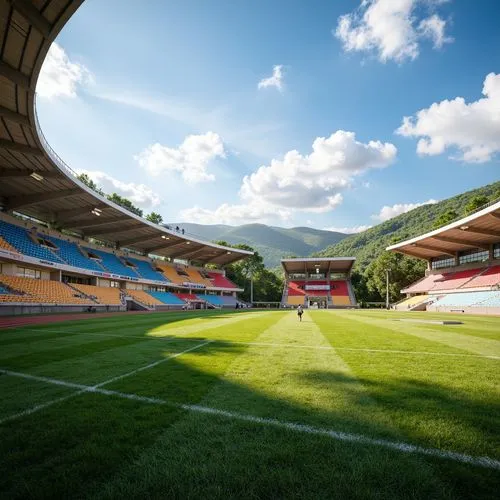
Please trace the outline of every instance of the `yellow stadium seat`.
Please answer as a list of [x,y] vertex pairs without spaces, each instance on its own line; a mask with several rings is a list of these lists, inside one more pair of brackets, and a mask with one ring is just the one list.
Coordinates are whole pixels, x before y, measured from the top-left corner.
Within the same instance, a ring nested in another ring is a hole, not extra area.
[[122,305],[121,297],[119,288],[109,287],[102,287],[90,285],[76,284],[71,284],[71,286],[77,289],[86,295],[95,298],[100,304],[107,305]]
[[352,303],[349,296],[332,296],[333,305],[336,306],[348,306],[352,305]]
[[127,294],[136,299],[142,303],[150,307],[157,305],[165,305],[164,303],[153,297],[143,290],[127,290]]
[[288,296],[287,300],[287,304],[290,305],[296,306],[300,305],[304,305],[304,296]]

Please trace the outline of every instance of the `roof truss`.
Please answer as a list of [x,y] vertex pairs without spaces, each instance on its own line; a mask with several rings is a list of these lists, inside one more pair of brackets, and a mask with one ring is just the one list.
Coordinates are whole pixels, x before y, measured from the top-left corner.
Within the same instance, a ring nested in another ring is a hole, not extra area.
[[468,246],[474,248],[480,248],[485,250],[489,250],[489,244],[484,244],[470,240],[464,239],[458,239],[449,237],[441,236],[433,236],[432,239],[443,242],[448,243],[455,244],[463,246]]
[[13,210],[18,209],[21,207],[27,206],[43,202],[77,195],[81,195],[81,189],[66,189],[68,190],[52,191],[46,192],[30,195],[24,195],[16,196],[8,198],[7,203],[7,210]]

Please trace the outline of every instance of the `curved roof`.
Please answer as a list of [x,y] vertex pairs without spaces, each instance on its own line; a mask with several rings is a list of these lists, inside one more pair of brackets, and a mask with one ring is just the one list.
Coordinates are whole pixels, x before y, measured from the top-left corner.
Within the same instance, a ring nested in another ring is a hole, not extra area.
[[492,243],[500,242],[500,200],[468,216],[435,230],[414,238],[390,246],[385,250],[401,252],[410,256],[428,260],[445,255],[455,256],[457,252],[477,248],[488,250]]
[[318,258],[312,257],[310,258],[298,258],[282,259],[281,263],[286,273],[314,273],[318,268],[318,272],[324,274],[330,272],[350,272],[356,259],[355,257],[326,257]]
[[253,252],[223,247],[172,231],[141,218],[94,192],[76,178],[76,174],[62,161],[45,140],[36,116],[35,95],[36,84],[43,61],[52,43],[62,28],[84,0],[0,0],[0,202],[6,211],[16,211],[79,233],[86,237],[93,237],[136,250],[172,258],[179,258],[223,265],[245,258]]

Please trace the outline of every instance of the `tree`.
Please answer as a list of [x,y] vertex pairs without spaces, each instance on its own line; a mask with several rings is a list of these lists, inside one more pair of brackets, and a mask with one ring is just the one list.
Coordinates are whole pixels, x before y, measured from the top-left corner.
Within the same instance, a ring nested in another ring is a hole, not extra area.
[[163,221],[163,219],[161,215],[157,213],[153,212],[152,212],[146,216],[146,220],[147,220],[156,224],[161,224]]
[[480,208],[487,204],[490,201],[488,197],[484,195],[477,195],[472,198],[467,204],[465,208],[465,214],[467,215],[472,213],[476,211]]
[[97,185],[87,174],[83,173],[79,175],[78,174],[77,178],[88,187],[96,192],[102,196],[105,196],[104,193]]
[[111,194],[113,195],[107,195],[107,198],[111,201],[121,206],[131,212],[141,217],[143,216],[143,211],[139,208],[134,206],[131,201],[123,197],[122,197],[116,193]]
[[378,294],[380,300],[384,300],[386,292],[386,271],[389,270],[389,296],[391,303],[401,299],[400,291],[412,283],[424,276],[426,267],[425,261],[419,259],[411,258],[399,253],[391,252],[384,252],[368,266],[365,274],[367,291]]
[[455,211],[456,210],[450,209],[440,215],[435,221],[433,225],[433,229],[436,229],[445,225],[451,222],[459,217],[459,214]]

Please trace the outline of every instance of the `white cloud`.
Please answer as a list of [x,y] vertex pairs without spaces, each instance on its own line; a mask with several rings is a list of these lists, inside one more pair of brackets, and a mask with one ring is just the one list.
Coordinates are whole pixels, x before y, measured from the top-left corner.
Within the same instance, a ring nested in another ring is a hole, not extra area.
[[429,204],[434,204],[438,202],[438,200],[430,199],[426,201],[421,203],[409,203],[395,204],[392,206],[383,206],[378,214],[372,215],[372,219],[377,220],[381,222],[388,220],[402,214],[410,211],[418,207]]
[[68,97],[72,98],[76,97],[78,86],[85,85],[93,82],[93,77],[89,70],[82,64],[71,62],[64,50],[61,46],[54,42],[50,48],[42,66],[36,88],[37,93],[41,98],[52,99],[58,97]]
[[446,22],[437,15],[433,15],[428,18],[424,19],[420,22],[418,30],[422,37],[430,38],[433,42],[435,48],[440,48],[446,43],[451,43],[454,39],[445,35]]
[[338,232],[346,234],[354,234],[362,232],[374,226],[371,225],[358,225],[360,226],[346,227],[330,227],[324,228],[324,230],[329,231]]
[[273,73],[271,77],[265,78],[258,82],[258,89],[268,88],[270,87],[274,87],[281,92],[283,89],[283,65],[274,65],[273,68]]
[[217,134],[210,131],[201,135],[190,135],[186,137],[181,145],[177,148],[170,148],[157,143],[150,145],[140,153],[133,158],[138,161],[140,166],[153,176],[157,176],[164,172],[179,172],[184,180],[189,183],[195,183],[215,180],[215,176],[207,171],[209,165],[216,157],[225,158],[225,152],[224,147],[221,137]]
[[376,53],[379,60],[383,62],[390,60],[402,62],[408,59],[412,60],[419,56],[419,43],[422,38],[430,38],[434,43],[434,48],[439,48],[446,42],[452,42],[451,38],[445,36],[446,22],[436,14],[426,18],[419,18],[416,8],[418,4],[429,7],[443,3],[443,0],[363,0],[356,10],[339,18],[335,36],[342,42],[344,50],[348,52],[357,51]]
[[186,209],[180,211],[180,217],[183,222],[189,222],[205,224],[229,224],[229,225],[254,222],[263,222],[278,219],[285,221],[289,219],[292,211],[284,209],[279,209],[271,205],[260,204],[252,202],[248,204],[222,204],[214,210],[206,209],[196,206]]
[[490,73],[485,78],[482,91],[484,98],[467,104],[462,96],[451,100],[445,100],[438,103],[434,103],[428,108],[418,111],[414,117],[404,117],[402,125],[397,129],[396,133],[408,137],[420,137],[417,146],[417,153],[421,155],[436,155],[441,154],[448,148],[457,148],[461,153],[458,159],[471,163],[481,163],[491,160],[494,154],[500,152],[500,74]]
[[148,209],[154,208],[161,204],[161,197],[149,187],[143,184],[128,183],[120,181],[105,173],[100,171],[90,171],[82,170],[77,172],[78,174],[85,173],[107,194],[111,194],[115,192],[121,196],[125,197],[141,208]]
[[223,204],[213,211],[196,207],[183,212],[184,217],[199,217],[204,220],[218,221],[230,219],[234,221],[265,220],[276,217],[287,220],[295,211],[314,213],[324,213],[332,210],[343,202],[342,191],[349,187],[354,177],[370,169],[386,167],[396,159],[397,149],[393,144],[374,141],[363,143],[356,141],[354,132],[339,130],[327,138],[317,137],[313,143],[310,155],[302,155],[297,150],[288,151],[282,159],[273,159],[269,165],[260,167],[252,174],[244,177],[239,193],[242,203],[234,205]]

